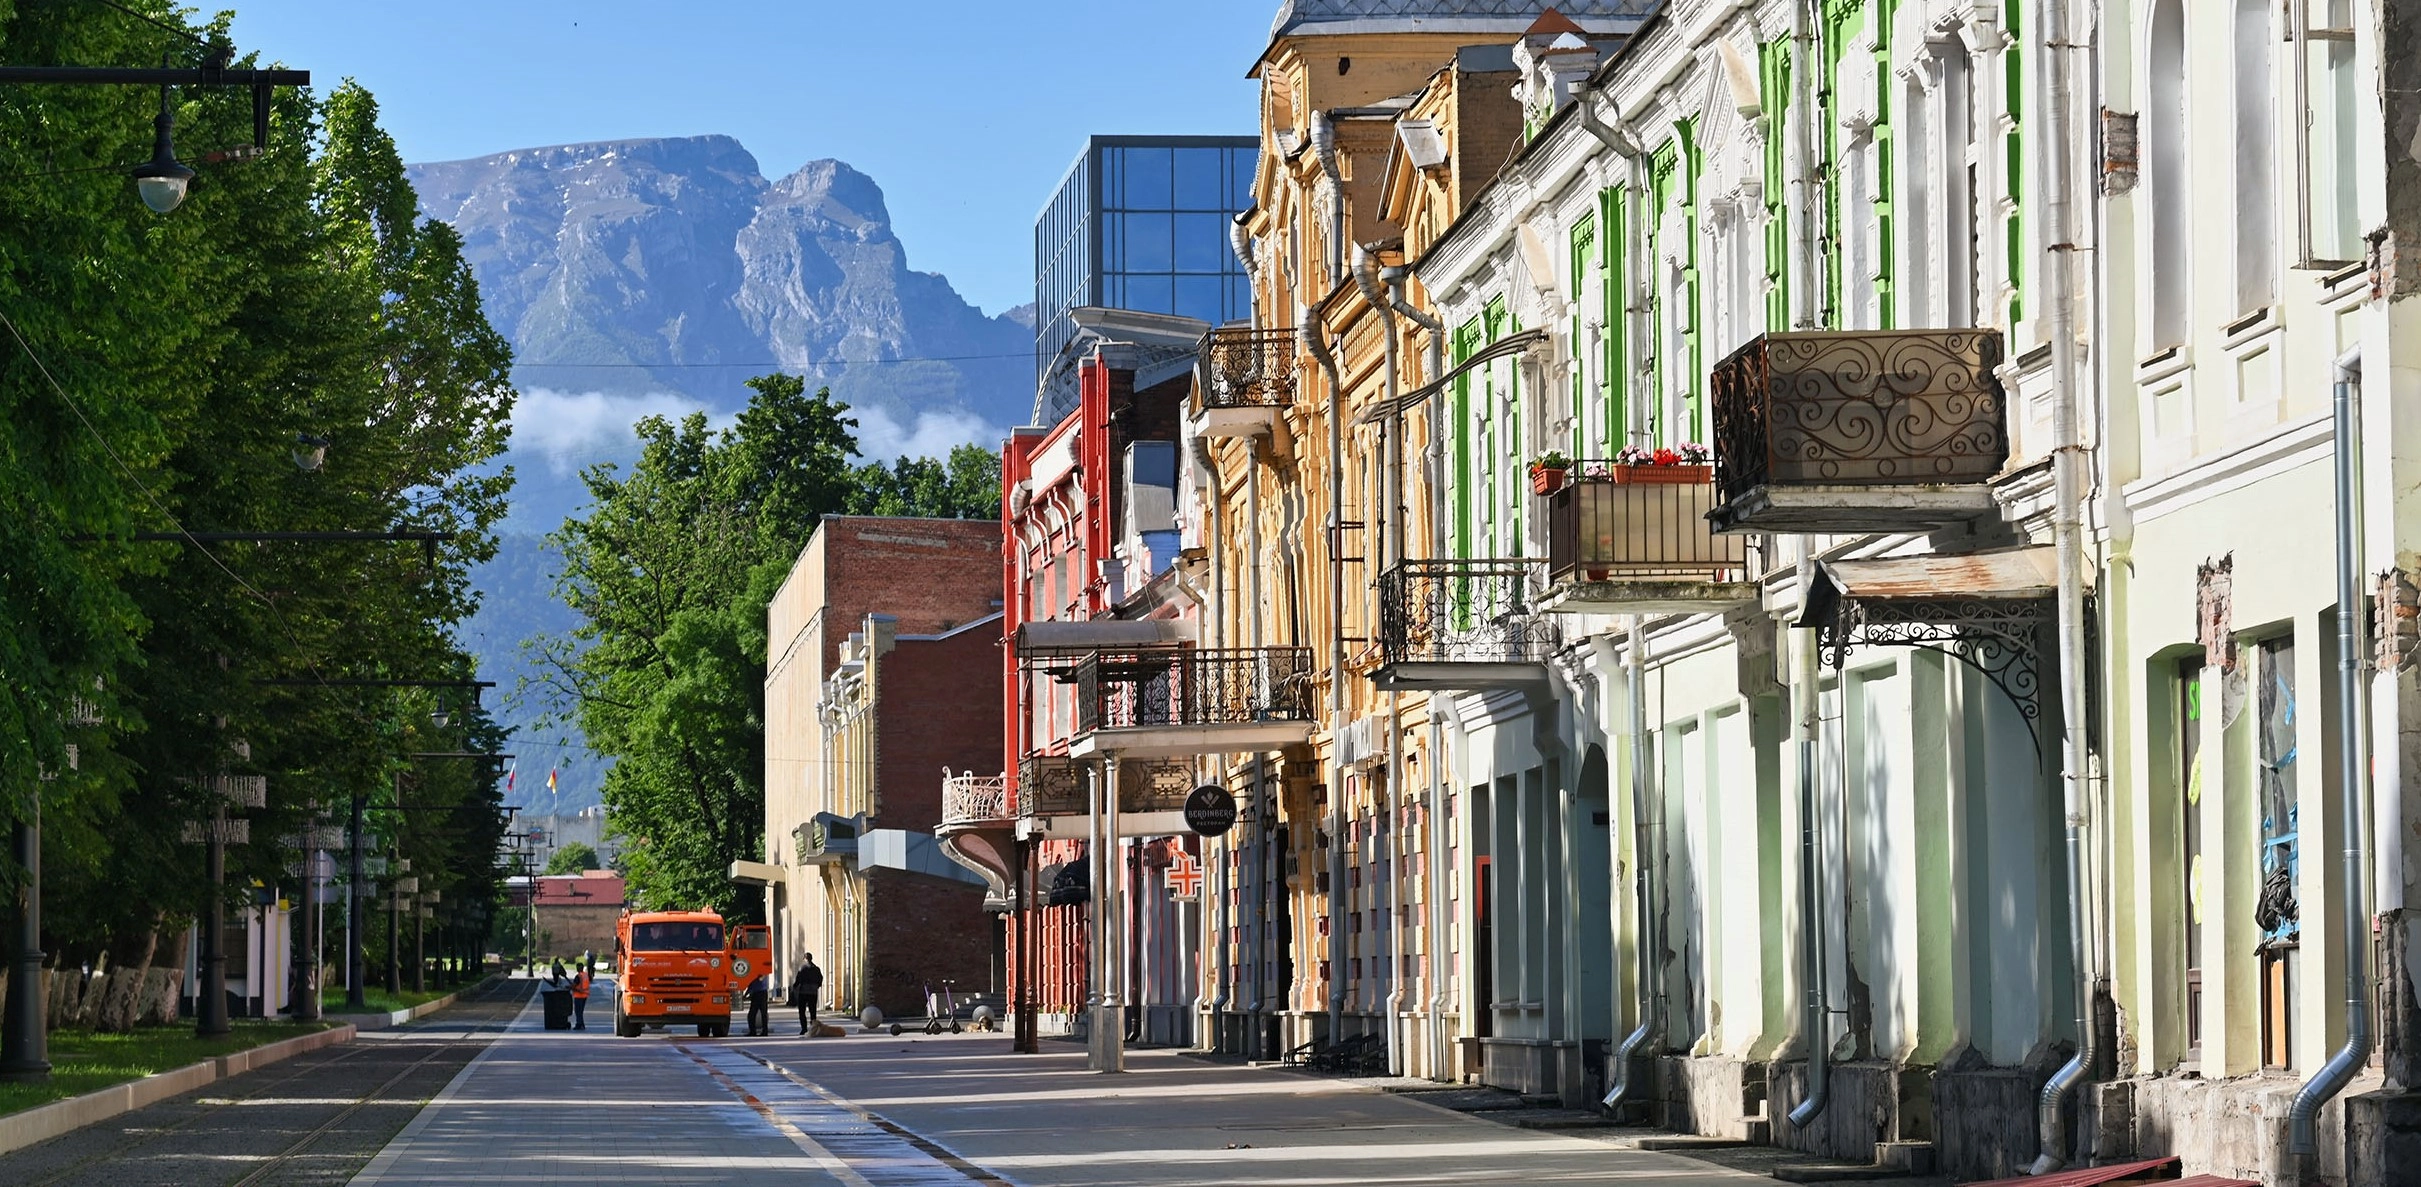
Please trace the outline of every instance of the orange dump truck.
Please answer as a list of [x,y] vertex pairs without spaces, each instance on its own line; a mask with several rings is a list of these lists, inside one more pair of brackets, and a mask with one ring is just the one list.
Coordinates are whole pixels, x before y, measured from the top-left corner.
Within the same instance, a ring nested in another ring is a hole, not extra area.
[[711,911],[624,912],[618,921],[615,965],[620,991],[616,996],[616,1034],[635,1038],[646,1029],[695,1024],[699,1037],[728,1036],[734,997],[734,977],[723,918]]

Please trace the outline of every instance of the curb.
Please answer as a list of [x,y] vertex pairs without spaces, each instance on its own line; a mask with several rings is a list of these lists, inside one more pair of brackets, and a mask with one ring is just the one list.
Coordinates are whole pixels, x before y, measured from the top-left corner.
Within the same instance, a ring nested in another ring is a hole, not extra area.
[[346,1013],[323,1013],[324,1020],[346,1024],[361,1032],[379,1031],[406,1024],[454,1004],[462,994],[481,989],[501,975],[490,974],[464,988],[405,1010],[383,1013],[354,1014]]
[[217,1080],[268,1065],[304,1053],[352,1040],[357,1032],[354,1026],[340,1024],[324,1030],[218,1057],[0,1117],[0,1153],[14,1151],[205,1086]]

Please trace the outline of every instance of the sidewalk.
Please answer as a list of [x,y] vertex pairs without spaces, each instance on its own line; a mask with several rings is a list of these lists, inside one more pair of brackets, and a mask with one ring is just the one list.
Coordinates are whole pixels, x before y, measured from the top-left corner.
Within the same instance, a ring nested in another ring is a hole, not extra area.
[[1774,1181],[1675,1155],[1620,1149],[1602,1141],[1509,1127],[1334,1079],[1206,1063],[1167,1051],[1129,1051],[1127,1074],[1109,1077],[1084,1070],[1081,1050],[1050,1043],[1040,1055],[1013,1055],[1004,1036],[851,1035],[845,1039],[733,1039],[730,1044],[909,1132],[988,1175],[1022,1184],[1246,1184],[1523,1182],[1528,1183],[1653,1183],[1692,1187]]
[[847,1181],[680,1049],[696,1039],[619,1039],[612,1033],[612,985],[601,979],[589,1007],[589,1030],[546,1032],[541,1006],[535,996],[505,1032],[449,1083],[353,1182],[393,1187],[427,1184],[634,1183],[737,1184],[772,1181],[835,1185]]

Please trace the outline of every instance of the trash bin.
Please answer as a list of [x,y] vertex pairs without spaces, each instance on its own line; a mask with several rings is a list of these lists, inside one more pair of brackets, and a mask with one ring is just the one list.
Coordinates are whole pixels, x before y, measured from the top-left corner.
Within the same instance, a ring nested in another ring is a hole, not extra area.
[[548,1030],[568,1030],[572,1028],[572,994],[568,989],[543,991],[544,1027]]

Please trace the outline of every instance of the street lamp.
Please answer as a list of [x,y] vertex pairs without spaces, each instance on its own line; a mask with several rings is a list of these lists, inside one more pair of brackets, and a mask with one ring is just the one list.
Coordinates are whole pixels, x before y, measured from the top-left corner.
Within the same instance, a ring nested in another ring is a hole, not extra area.
[[185,198],[194,171],[176,159],[172,143],[173,117],[169,88],[161,87],[161,110],[155,121],[155,141],[152,159],[132,170],[143,203],[157,214],[165,215],[177,208]]

